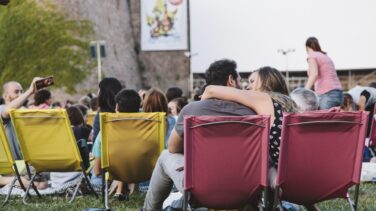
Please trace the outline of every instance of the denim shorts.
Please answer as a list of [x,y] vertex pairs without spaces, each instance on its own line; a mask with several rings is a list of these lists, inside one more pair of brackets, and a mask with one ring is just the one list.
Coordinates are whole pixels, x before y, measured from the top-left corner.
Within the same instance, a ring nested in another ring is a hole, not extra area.
[[333,107],[336,107],[341,106],[341,105],[343,101],[343,91],[338,89],[334,89],[336,90],[332,90],[324,94],[320,95],[319,96],[319,108],[322,109],[329,109]]
[[102,175],[100,175],[96,176],[93,169],[91,170],[91,174],[90,183],[94,186],[96,186],[101,187],[102,185]]

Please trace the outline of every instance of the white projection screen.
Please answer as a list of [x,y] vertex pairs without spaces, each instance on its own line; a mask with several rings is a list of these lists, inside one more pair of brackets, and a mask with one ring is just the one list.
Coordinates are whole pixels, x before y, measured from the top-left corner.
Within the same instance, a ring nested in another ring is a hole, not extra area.
[[[353,0],[190,0],[190,31],[191,53],[191,72],[196,73],[203,73],[212,61],[224,58],[229,58],[237,61],[239,72],[248,72],[263,66],[272,66],[282,71],[303,71],[307,69],[305,43],[306,39],[312,35],[319,39],[322,48],[334,60],[337,70],[350,70],[376,68],[376,0],[357,1]],[[295,49],[287,56],[283,56],[277,49]]]

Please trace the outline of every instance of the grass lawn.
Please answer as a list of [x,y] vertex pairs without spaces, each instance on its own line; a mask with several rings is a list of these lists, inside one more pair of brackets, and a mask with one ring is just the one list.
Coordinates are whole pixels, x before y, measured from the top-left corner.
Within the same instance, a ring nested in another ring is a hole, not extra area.
[[[10,202],[4,207],[0,207],[0,210],[37,210],[50,211],[54,210],[73,211],[80,211],[86,208],[98,208],[103,207],[102,199],[97,199],[93,196],[81,196],[76,199],[72,204],[68,204],[66,199],[63,197],[54,196],[54,197],[48,196],[50,197],[44,197],[41,199],[37,199],[37,197],[33,197],[30,201],[30,205],[23,205],[21,198],[16,197],[12,197]],[[359,199],[359,205],[358,210],[368,211],[372,211],[376,210],[376,184],[370,183],[366,183],[361,185]],[[115,210],[138,210],[142,207],[145,194],[143,193],[136,193],[130,196],[130,200],[125,202],[111,201],[111,207]],[[349,210],[349,207],[347,201],[343,199],[332,200],[318,204],[322,211],[329,210],[342,211]],[[0,200],[4,200],[5,196],[0,196]]]

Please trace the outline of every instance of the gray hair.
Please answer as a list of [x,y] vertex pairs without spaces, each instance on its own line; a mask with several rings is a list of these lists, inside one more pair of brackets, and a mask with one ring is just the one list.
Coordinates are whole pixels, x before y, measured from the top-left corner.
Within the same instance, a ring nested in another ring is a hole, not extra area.
[[86,106],[88,108],[90,108],[90,102],[91,100],[89,96],[84,96],[79,99],[79,104]]
[[311,90],[304,88],[297,88],[291,92],[290,96],[295,102],[298,106],[301,113],[302,112],[316,110],[318,109],[319,105],[319,100],[317,94]]

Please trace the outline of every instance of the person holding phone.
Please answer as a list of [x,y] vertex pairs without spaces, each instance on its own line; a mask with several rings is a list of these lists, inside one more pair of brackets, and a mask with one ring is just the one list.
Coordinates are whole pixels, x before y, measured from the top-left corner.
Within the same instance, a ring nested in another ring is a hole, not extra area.
[[11,81],[7,82],[3,85],[3,97],[6,104],[0,105],[0,112],[2,121],[9,143],[13,155],[16,160],[21,160],[22,158],[18,143],[18,140],[15,133],[14,128],[11,122],[9,111],[12,109],[21,108],[28,98],[36,92],[35,83],[36,81],[42,79],[39,77],[33,78],[33,80],[29,88],[24,92],[23,91],[21,84],[15,81]]
[[[41,79],[41,77],[35,77],[32,82],[29,88],[24,92],[21,84],[15,81],[9,81],[3,84],[3,96],[5,104],[0,105],[0,113],[5,132],[8,139],[11,150],[15,160],[22,160],[22,155],[19,146],[18,140],[15,132],[14,127],[11,121],[9,111],[13,109],[21,108],[30,96],[31,96],[37,91],[36,89],[35,82]],[[13,177],[5,176],[0,175],[0,186],[8,184],[13,180]],[[38,189],[42,189],[46,188],[47,183],[43,182],[37,182],[36,185]],[[23,181],[24,184],[28,184],[27,181]]]

